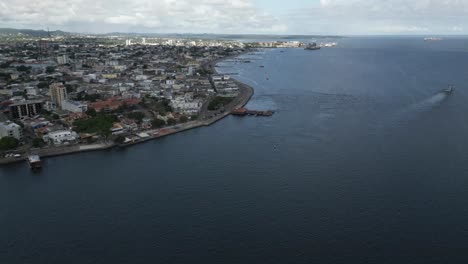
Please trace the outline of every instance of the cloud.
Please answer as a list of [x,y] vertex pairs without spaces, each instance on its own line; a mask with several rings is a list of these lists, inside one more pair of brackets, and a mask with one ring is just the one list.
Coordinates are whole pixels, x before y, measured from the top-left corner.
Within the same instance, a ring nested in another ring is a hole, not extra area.
[[327,29],[329,33],[350,34],[401,34],[451,33],[455,32],[460,33],[467,32],[463,30],[468,27],[468,1],[464,0],[414,0],[410,1],[406,0],[320,0],[319,4],[310,6],[304,9],[291,11],[288,15],[289,21],[291,21],[289,26],[295,30],[300,30],[300,27],[294,25],[305,25],[303,29],[310,28],[309,34],[313,31],[323,33]]
[[41,28],[47,27],[64,29],[71,28],[83,31],[129,31],[176,32],[182,32],[249,33],[283,33],[288,29],[276,17],[260,9],[253,4],[253,0],[233,0],[229,1],[219,0],[65,0],[61,1],[51,0],[0,0],[0,22],[3,26]]

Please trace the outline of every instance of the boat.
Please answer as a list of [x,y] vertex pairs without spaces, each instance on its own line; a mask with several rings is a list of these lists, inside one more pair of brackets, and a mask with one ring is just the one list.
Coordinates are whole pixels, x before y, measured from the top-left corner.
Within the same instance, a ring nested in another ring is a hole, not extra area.
[[42,163],[40,158],[39,155],[29,155],[27,160],[28,160],[29,165],[31,169],[38,169],[42,168]]
[[305,50],[318,50],[322,48],[315,43],[310,43],[312,44],[307,44],[305,48]]
[[443,38],[433,37],[428,37],[423,39],[425,40],[423,41],[441,41],[442,39]]
[[449,95],[453,93],[455,89],[453,85],[449,85],[447,89],[444,90],[444,94],[445,93]]

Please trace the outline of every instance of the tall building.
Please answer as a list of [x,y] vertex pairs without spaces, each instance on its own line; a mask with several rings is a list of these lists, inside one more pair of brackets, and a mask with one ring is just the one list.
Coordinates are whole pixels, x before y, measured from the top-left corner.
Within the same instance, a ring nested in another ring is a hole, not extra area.
[[57,63],[60,65],[63,65],[69,63],[70,61],[69,56],[65,54],[62,55],[58,56],[57,55],[56,61],[57,59]]
[[12,137],[17,139],[20,140],[23,138],[23,132],[22,127],[15,123],[8,121],[4,122],[0,122],[0,138],[7,137]]
[[20,102],[9,105],[10,112],[11,118],[15,119],[19,119],[23,117],[32,117],[40,114],[43,108],[43,102],[41,101],[23,101],[21,102]]
[[67,93],[66,88],[63,84],[59,83],[55,83],[50,86],[50,93],[52,101],[56,104],[59,109],[62,109],[63,102],[66,100],[67,100]]

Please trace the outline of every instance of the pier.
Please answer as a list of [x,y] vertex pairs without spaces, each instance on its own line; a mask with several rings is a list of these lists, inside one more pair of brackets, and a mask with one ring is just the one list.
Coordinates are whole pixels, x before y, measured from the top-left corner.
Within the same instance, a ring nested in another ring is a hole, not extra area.
[[237,108],[232,111],[231,114],[238,116],[263,116],[268,117],[273,115],[275,111],[271,110],[267,110],[263,111],[257,110],[250,110],[246,108]]

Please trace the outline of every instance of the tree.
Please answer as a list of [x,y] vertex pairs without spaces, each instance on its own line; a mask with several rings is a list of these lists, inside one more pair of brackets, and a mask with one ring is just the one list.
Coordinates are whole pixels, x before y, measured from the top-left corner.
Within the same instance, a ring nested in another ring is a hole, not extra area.
[[47,67],[46,68],[46,73],[50,74],[55,72],[55,67],[53,66],[49,66]]
[[14,149],[18,146],[19,142],[16,138],[10,137],[4,137],[0,139],[0,150],[4,151],[5,150],[10,150]]
[[128,118],[136,120],[139,125],[145,117],[145,115],[141,112],[131,112],[125,115],[128,117]]
[[43,88],[47,88],[49,86],[48,82],[42,82],[38,83],[37,87],[41,89]]
[[115,142],[116,143],[121,144],[125,142],[125,137],[121,135],[120,135],[114,140]]
[[189,120],[187,116],[181,116],[179,119],[180,122],[183,123],[189,122],[187,121]]
[[87,115],[92,117],[96,117],[97,113],[95,109],[91,108],[89,108],[86,112]]
[[18,69],[16,70],[22,72],[26,72],[30,71],[31,67],[27,67],[27,66],[22,65],[20,66],[19,66],[15,69]]
[[60,116],[56,114],[53,114],[52,117],[55,121],[56,120],[60,119]]
[[158,119],[157,118],[153,120],[152,123],[153,128],[160,128],[165,126],[166,124],[166,122],[164,120]]
[[73,85],[68,84],[66,85],[65,85],[67,93],[71,93],[74,92],[74,88]]
[[175,119],[174,118],[170,118],[167,120],[167,124],[170,126],[175,125],[177,123]]
[[33,146],[33,147],[37,148],[41,147],[44,143],[44,141],[40,138],[34,138],[32,142]]

